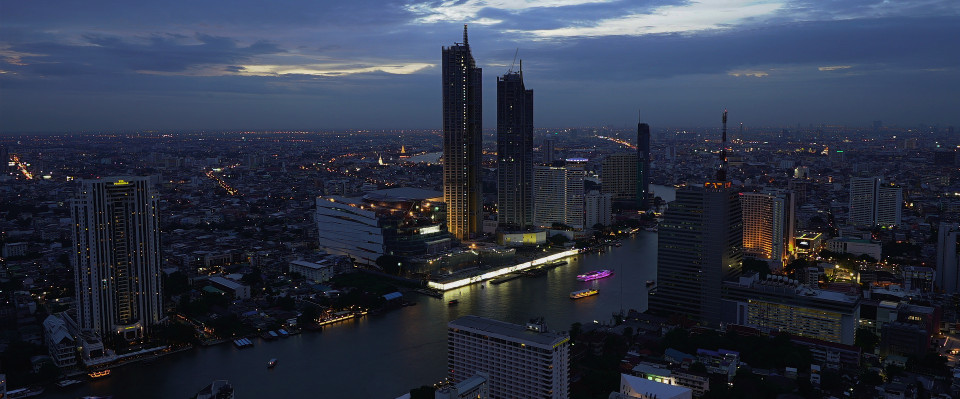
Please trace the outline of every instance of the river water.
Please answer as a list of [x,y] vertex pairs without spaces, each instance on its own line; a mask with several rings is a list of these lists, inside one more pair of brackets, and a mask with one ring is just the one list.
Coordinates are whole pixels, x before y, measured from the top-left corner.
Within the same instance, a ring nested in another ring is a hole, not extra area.
[[[451,320],[470,314],[521,324],[534,317],[543,316],[550,329],[567,330],[573,322],[609,322],[613,314],[623,309],[638,309],[646,304],[645,282],[656,278],[657,234],[645,231],[623,241],[621,247],[608,247],[605,253],[592,253],[566,259],[569,263],[551,270],[545,276],[521,278],[497,285],[474,285],[447,292],[442,300],[413,293],[407,294],[407,299],[418,305],[325,327],[322,332],[311,332],[271,342],[255,340],[255,347],[240,350],[228,343],[210,347],[202,347],[158,359],[148,364],[135,364],[114,369],[110,377],[62,391],[52,386],[43,397],[75,399],[87,395],[111,395],[116,399],[139,398],[189,398],[214,379],[226,379],[235,387],[237,398],[396,398],[412,388],[442,380],[446,372],[446,324]],[[585,283],[576,280],[575,275],[598,269],[614,270],[612,277]],[[576,300],[569,299],[569,293],[587,287],[598,287],[600,295]],[[273,369],[266,369],[266,362],[276,357],[279,364]],[[459,298],[459,305],[449,307],[447,300]]]

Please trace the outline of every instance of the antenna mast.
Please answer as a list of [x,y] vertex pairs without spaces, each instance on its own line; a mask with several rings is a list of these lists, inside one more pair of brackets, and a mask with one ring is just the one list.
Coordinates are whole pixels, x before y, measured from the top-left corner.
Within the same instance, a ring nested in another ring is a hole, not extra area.
[[718,181],[722,182],[726,181],[726,170],[727,162],[726,153],[727,117],[727,110],[725,109],[722,116],[722,136],[720,156],[720,165],[717,171],[716,177]]

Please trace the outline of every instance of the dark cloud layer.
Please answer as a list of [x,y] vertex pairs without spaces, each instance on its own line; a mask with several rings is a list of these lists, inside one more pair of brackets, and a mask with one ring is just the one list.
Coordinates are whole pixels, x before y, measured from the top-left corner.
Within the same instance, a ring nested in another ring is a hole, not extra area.
[[[485,107],[495,107],[495,76],[506,71],[519,47],[528,87],[536,90],[536,126],[632,124],[638,107],[658,126],[714,123],[715,110],[725,106],[749,124],[841,123],[864,124],[876,119],[912,125],[918,122],[958,124],[956,92],[960,89],[960,43],[956,38],[960,7],[950,0],[894,3],[877,0],[825,1],[800,0],[786,3],[777,13],[715,30],[631,36],[613,34],[601,37],[536,40],[525,31],[592,25],[625,15],[693,5],[694,1],[668,0],[639,3],[625,0],[569,6],[520,9],[481,8],[466,20],[417,23],[422,16],[400,0],[233,2],[228,5],[178,0],[162,3],[99,1],[82,3],[2,1],[0,23],[0,131],[30,131],[159,128],[260,128],[435,128],[440,122],[439,67],[402,67],[439,63],[440,47],[460,40],[461,23],[482,19],[493,25],[472,24],[470,42],[477,60],[485,69]],[[495,126],[495,112],[486,112],[488,127]],[[378,109],[377,118],[370,118],[369,109]]]

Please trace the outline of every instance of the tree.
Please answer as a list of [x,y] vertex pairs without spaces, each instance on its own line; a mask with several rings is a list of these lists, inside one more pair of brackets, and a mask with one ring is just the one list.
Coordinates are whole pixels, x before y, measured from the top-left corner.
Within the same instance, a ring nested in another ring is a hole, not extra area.
[[390,255],[382,255],[376,259],[376,265],[382,269],[386,273],[395,275],[399,275],[402,270],[402,264],[403,258],[398,256]]
[[431,386],[425,385],[418,388],[411,389],[410,394],[410,399],[434,399],[436,389]]
[[576,322],[571,325],[569,333],[571,341],[572,340],[574,340],[581,334],[582,330],[582,325],[580,322]]
[[754,271],[758,273],[759,277],[762,279],[766,278],[766,276],[770,274],[770,269],[768,263],[765,261],[756,259],[748,258],[743,259],[742,267],[744,272]]

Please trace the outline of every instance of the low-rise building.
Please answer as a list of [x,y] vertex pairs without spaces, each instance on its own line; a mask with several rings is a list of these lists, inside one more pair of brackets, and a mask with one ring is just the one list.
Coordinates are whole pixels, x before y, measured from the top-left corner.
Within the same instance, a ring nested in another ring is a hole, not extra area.
[[77,346],[73,335],[62,318],[56,315],[50,315],[43,321],[44,335],[44,341],[48,349],[49,354],[55,365],[62,369],[74,368],[77,364]]
[[249,299],[251,296],[251,292],[250,287],[233,280],[218,276],[210,277],[209,281],[219,289],[229,293],[236,299]]
[[850,254],[856,256],[867,255],[876,260],[881,260],[882,245],[878,242],[864,239],[859,239],[847,237],[837,237],[827,241],[827,249],[833,252],[844,254]]
[[693,395],[692,391],[688,388],[659,382],[626,374],[621,374],[620,389],[618,393],[611,394],[609,398],[623,399],[628,398],[655,399],[692,399]]

